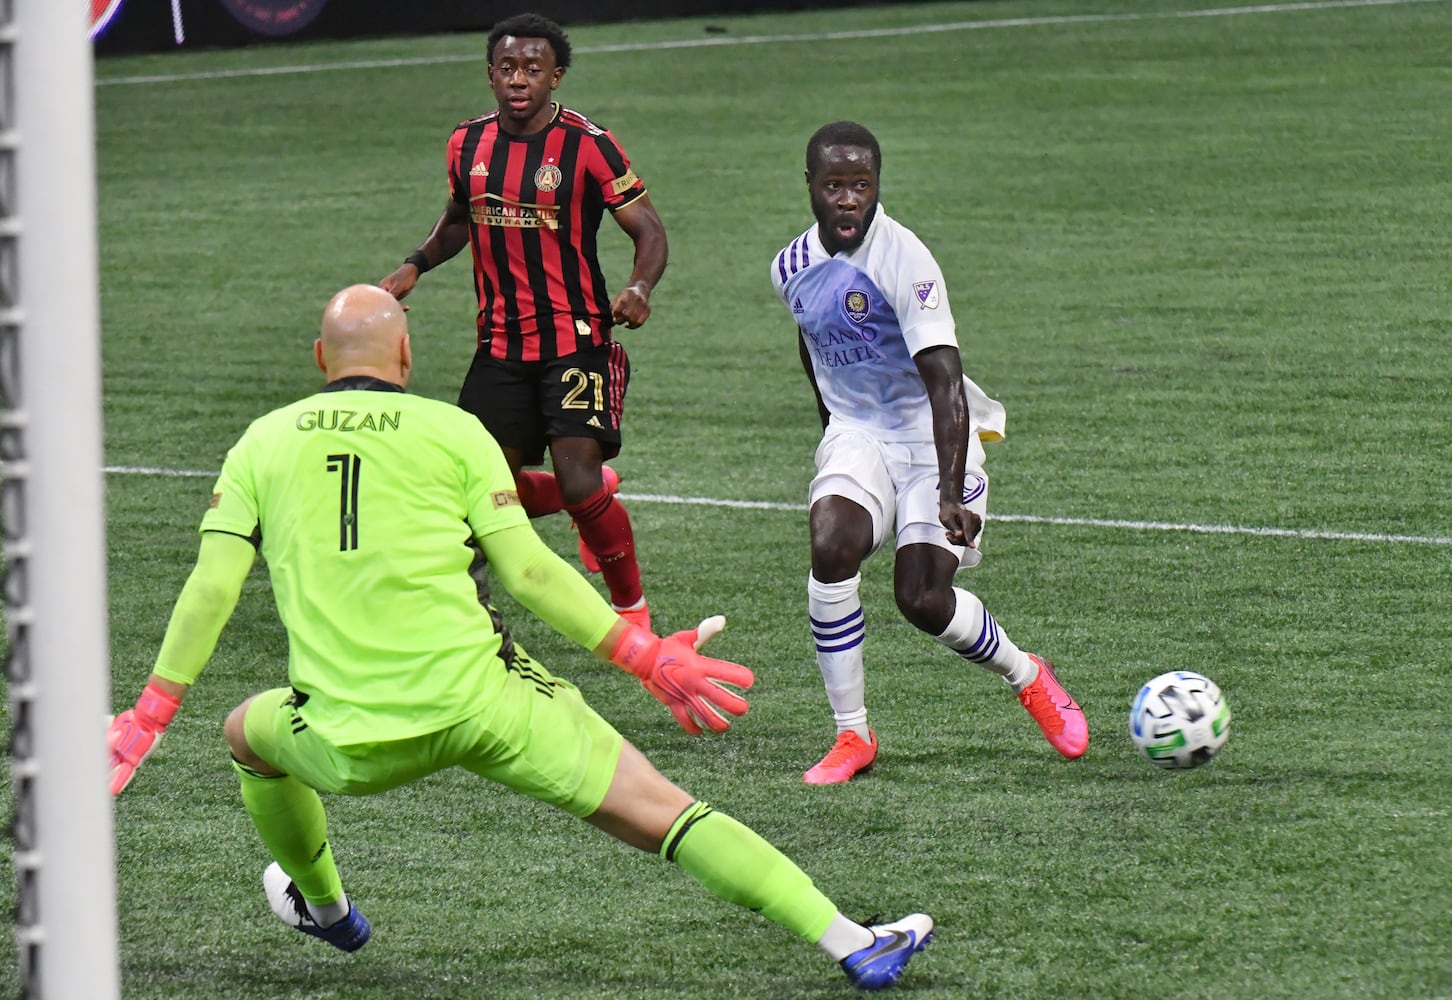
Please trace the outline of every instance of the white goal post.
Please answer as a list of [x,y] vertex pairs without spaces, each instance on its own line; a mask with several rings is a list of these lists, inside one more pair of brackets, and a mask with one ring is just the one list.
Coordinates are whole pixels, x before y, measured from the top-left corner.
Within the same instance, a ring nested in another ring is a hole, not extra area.
[[112,802],[107,790],[104,718],[110,709],[105,513],[102,444],[93,69],[87,17],[79,0],[0,0],[0,361],[0,493],[3,497],[4,588],[13,801],[14,868],[18,903],[15,922],[20,992],[25,998],[116,998],[119,986]]

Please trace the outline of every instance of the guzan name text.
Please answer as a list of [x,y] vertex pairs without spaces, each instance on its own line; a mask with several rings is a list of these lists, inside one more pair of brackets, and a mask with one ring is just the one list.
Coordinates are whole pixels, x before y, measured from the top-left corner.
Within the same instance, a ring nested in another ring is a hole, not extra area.
[[373,413],[339,409],[331,410],[303,411],[297,418],[296,429],[305,431],[318,430],[331,430],[347,432],[370,430],[374,431],[399,430],[401,411]]

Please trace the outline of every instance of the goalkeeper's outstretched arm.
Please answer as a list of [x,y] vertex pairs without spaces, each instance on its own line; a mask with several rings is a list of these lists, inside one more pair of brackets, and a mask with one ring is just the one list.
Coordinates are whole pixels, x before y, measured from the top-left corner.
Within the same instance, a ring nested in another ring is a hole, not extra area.
[[179,708],[182,700],[212,655],[221,632],[235,608],[243,584],[256,556],[251,541],[226,532],[204,532],[196,563],[177,600],[153,670],[135,706],[111,720],[107,738],[111,753],[111,794],[119,794],[154,749]]
[[645,688],[668,708],[683,728],[697,736],[706,728],[722,733],[731,725],[728,716],[739,716],[747,712],[747,701],[725,686],[748,689],[754,680],[751,670],[738,664],[702,656],[698,649],[725,626],[719,615],[703,621],[699,627],[662,638],[621,618],[580,574],[545,545],[527,524],[492,533],[478,539],[500,582],[524,606],[562,634],[637,677]]

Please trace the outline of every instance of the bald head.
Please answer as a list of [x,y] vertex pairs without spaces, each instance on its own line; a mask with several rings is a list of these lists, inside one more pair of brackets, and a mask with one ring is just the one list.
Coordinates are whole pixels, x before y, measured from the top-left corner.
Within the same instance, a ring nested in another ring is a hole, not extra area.
[[407,383],[411,362],[407,323],[402,305],[389,293],[376,286],[360,284],[343,289],[330,300],[323,314],[320,335],[315,345],[317,363],[330,381],[349,376],[370,376],[403,385]]

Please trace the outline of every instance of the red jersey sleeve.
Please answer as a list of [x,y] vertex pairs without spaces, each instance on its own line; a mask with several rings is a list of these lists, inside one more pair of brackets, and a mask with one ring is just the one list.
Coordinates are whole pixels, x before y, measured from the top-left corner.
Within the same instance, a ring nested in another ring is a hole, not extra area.
[[609,131],[600,131],[589,145],[589,151],[585,166],[586,172],[598,186],[605,205],[612,213],[635,201],[647,193],[644,183],[634,172],[624,151]]
[[447,143],[447,154],[448,180],[450,196],[455,202],[466,206],[470,204],[470,192],[468,178],[461,166],[462,147],[467,130],[461,125],[453,131]]

